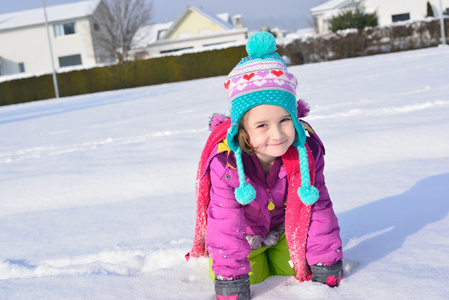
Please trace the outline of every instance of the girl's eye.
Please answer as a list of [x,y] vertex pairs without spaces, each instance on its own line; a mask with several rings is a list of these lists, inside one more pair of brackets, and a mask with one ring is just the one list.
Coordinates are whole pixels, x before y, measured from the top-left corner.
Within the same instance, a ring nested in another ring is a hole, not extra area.
[[292,119],[288,117],[289,118],[285,118],[280,121],[282,122],[291,121]]
[[258,128],[263,128],[267,126],[266,124],[261,124],[256,127]]

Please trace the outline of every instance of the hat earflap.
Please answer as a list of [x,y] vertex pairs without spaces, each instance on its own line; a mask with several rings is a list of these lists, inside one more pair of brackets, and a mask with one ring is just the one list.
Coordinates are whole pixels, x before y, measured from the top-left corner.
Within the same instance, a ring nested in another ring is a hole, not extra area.
[[310,186],[310,177],[308,160],[307,155],[307,151],[305,145],[297,147],[299,155],[300,168],[301,178],[301,187],[298,188],[298,195],[303,203],[306,205],[312,205],[317,201],[319,197],[319,193],[318,189],[314,186]]
[[235,153],[236,162],[239,179],[239,187],[236,188],[234,192],[237,202],[243,205],[247,205],[256,198],[256,192],[254,188],[251,184],[246,183],[243,165],[241,154],[242,154],[242,150],[239,146],[234,153]]

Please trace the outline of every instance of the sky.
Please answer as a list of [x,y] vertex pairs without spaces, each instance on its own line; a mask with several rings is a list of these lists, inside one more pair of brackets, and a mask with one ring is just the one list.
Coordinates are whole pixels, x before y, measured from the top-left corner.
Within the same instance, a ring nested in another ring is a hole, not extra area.
[[[229,0],[225,1],[197,0],[153,0],[154,14],[153,23],[160,23],[166,21],[174,21],[188,5],[200,7],[210,12],[215,14],[228,12],[232,15],[241,14],[244,26],[251,30],[260,29],[261,25],[272,28],[278,27],[287,30],[291,32],[301,28],[311,27],[310,23],[311,19],[309,11],[313,7],[327,1],[321,0],[283,0],[279,1],[257,0]],[[42,7],[42,0],[23,0],[18,1],[4,0],[0,0],[0,14],[38,8]],[[46,0],[46,5],[49,6],[57,5],[81,1],[79,0]]]

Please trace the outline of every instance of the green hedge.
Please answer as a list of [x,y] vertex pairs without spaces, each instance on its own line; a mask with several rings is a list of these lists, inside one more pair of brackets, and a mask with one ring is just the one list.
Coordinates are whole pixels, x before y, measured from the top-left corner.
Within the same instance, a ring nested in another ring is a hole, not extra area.
[[[57,74],[60,97],[69,96],[103,91],[120,89],[189,80],[223,75],[227,75],[240,60],[247,55],[244,46],[215,50],[196,53],[170,56],[124,63],[124,64],[80,70]],[[52,74],[40,76],[0,82],[0,106],[51,98],[55,97]]]

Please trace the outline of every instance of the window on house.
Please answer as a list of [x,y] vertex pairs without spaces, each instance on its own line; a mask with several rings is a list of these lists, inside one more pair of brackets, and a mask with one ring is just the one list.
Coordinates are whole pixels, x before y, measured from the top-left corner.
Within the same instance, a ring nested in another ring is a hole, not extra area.
[[81,65],[82,63],[80,54],[76,55],[75,55],[59,57],[59,63],[60,67],[72,66],[77,65]]
[[445,15],[449,15],[449,8],[446,8],[446,10]]
[[25,71],[24,63],[20,63],[18,64],[20,73],[24,73]]
[[161,54],[174,52],[184,50],[193,49],[193,47],[184,47],[186,48],[181,48],[168,50],[164,50],[159,52]]
[[410,14],[408,13],[404,13],[406,14],[401,14],[393,15],[392,17],[392,21],[395,22],[401,21],[405,21],[410,19]]
[[161,39],[163,35],[168,31],[164,29],[165,30],[159,30],[157,34],[157,40]]
[[75,34],[75,23],[73,22],[71,23],[59,24],[55,24],[54,27],[55,37],[58,37],[66,35]]
[[93,27],[94,31],[99,31],[100,27],[98,23],[93,23]]

